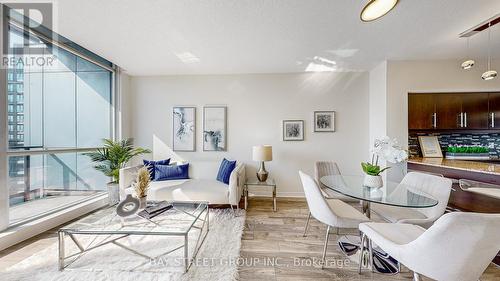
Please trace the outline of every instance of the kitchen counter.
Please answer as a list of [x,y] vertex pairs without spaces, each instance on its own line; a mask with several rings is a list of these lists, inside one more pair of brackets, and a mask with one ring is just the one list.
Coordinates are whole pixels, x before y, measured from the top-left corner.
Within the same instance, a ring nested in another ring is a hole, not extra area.
[[464,160],[459,160],[440,158],[410,158],[407,163],[436,167],[443,168],[447,168],[466,171],[469,172],[475,172],[494,175],[500,175],[500,164],[489,163],[485,162]]

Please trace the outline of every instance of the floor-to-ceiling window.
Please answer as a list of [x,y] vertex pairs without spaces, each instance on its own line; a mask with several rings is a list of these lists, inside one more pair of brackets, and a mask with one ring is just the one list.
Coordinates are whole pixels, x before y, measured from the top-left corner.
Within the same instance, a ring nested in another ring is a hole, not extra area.
[[7,120],[8,152],[9,224],[13,225],[89,199],[102,194],[109,179],[93,169],[92,164],[83,153],[100,146],[103,138],[113,138],[113,95],[114,73],[112,65],[105,65],[93,59],[79,49],[69,47],[24,26],[11,22],[8,26],[8,50],[9,66],[7,70]]

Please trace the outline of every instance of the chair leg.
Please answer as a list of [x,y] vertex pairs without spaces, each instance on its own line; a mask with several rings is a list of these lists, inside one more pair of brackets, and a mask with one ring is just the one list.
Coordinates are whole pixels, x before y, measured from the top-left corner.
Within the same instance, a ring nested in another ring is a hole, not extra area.
[[329,237],[330,227],[328,224],[326,232],[325,241],[323,252],[322,259],[322,269],[324,269],[324,266],[326,262],[326,254]]
[[309,212],[306,222],[304,230],[303,237],[306,237],[306,235],[309,223],[311,216],[311,212]]
[[414,275],[413,280],[416,281],[420,281],[421,280],[420,276],[417,272],[413,272],[415,273],[412,275]]
[[358,273],[361,274],[361,269],[363,261],[364,248],[365,244],[366,235],[363,233],[362,235],[360,247],[360,256],[358,268]]
[[374,272],[374,268],[373,251],[373,247],[371,239],[367,239],[369,251],[369,257],[371,269],[372,272]]
[[232,204],[230,204],[231,209],[234,216],[238,216],[236,214],[236,210],[235,212],[234,208]]

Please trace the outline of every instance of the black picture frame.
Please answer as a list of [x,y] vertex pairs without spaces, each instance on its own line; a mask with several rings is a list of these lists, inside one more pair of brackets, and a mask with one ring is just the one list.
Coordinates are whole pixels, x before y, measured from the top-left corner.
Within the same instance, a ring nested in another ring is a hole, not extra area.
[[[304,127],[304,120],[283,120],[282,123],[282,140],[285,141],[304,141],[305,128]],[[300,128],[300,133],[299,131],[300,137],[287,137],[286,126],[289,123],[298,123]]]
[[[331,133],[335,132],[335,111],[314,111],[314,132],[325,133]],[[317,119],[321,115],[329,115],[330,117],[330,128],[319,128],[320,124],[318,123],[322,120]]]

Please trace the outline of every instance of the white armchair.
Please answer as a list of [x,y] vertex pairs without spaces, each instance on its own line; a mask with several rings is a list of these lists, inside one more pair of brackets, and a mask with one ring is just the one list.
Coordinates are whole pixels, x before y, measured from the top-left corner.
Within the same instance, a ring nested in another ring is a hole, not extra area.
[[[421,274],[433,279],[443,281],[477,281],[492,260],[500,249],[500,214],[488,214],[455,212],[446,214],[439,219],[427,230],[417,225],[385,223],[363,223],[358,226],[363,235],[362,244],[367,237],[370,250],[373,242],[388,254],[414,272],[414,280],[419,280]],[[373,258],[371,254],[370,259],[373,263]]]
[[436,206],[429,208],[408,208],[396,207],[379,204],[372,204],[371,210],[387,221],[395,223],[407,223],[419,225],[425,228],[430,227],[437,219],[443,215],[446,209],[450,195],[452,186],[452,180],[439,176],[415,172],[409,172],[403,179],[401,184],[408,186],[413,187],[415,191],[424,195],[428,195],[439,201]]

